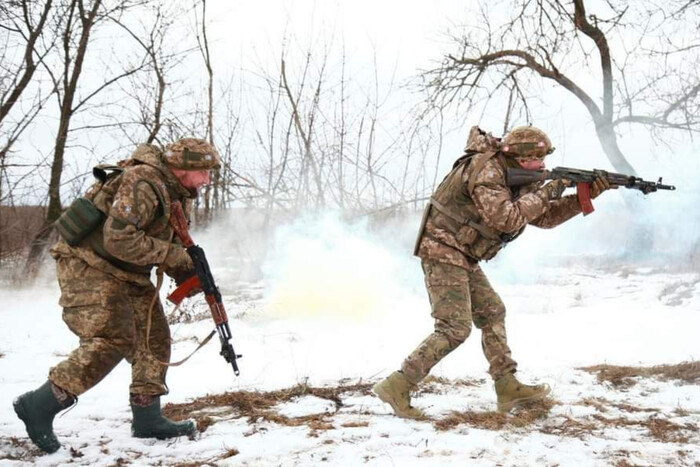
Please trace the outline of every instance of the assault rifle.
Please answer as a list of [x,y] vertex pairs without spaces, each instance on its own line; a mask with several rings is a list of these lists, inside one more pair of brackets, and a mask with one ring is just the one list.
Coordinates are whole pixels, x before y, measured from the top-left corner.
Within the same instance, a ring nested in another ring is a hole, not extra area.
[[219,336],[221,347],[220,353],[227,362],[231,364],[235,375],[238,376],[240,372],[237,363],[237,358],[242,358],[242,355],[236,353],[230,341],[232,337],[226,313],[220,292],[214,281],[209,264],[203,249],[194,243],[188,232],[188,225],[181,204],[174,201],[171,206],[171,224],[176,234],[186,249],[194,264],[195,274],[177,287],[175,291],[168,296],[168,300],[177,305],[194,291],[200,289],[204,294],[216,326],[216,330],[211,333],[205,340],[206,343],[217,331]]
[[612,187],[624,187],[630,189],[636,189],[646,194],[662,190],[676,190],[675,186],[663,184],[661,176],[657,182],[647,181],[635,176],[609,172],[597,169],[591,171],[562,167],[558,167],[551,170],[530,170],[515,168],[508,168],[506,174],[506,185],[511,186],[519,186],[547,180],[566,180],[576,184],[578,199],[585,216],[594,211],[590,195],[590,184],[599,177],[605,178]]

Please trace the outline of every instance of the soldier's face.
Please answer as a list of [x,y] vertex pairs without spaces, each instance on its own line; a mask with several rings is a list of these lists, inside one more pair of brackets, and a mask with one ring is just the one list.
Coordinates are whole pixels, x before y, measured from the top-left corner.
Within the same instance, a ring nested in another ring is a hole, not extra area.
[[532,170],[543,170],[545,167],[545,163],[544,158],[517,158],[516,160],[523,169]]
[[209,184],[210,180],[210,170],[200,170],[188,171],[176,169],[172,169],[173,174],[178,179],[182,186],[189,190],[193,196],[197,196],[202,186]]

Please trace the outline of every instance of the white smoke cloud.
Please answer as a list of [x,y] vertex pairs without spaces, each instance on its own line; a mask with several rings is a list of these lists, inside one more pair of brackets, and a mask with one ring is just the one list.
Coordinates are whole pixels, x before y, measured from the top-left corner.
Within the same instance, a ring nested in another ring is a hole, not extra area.
[[351,222],[341,220],[337,212],[305,216],[290,224],[279,227],[275,233],[273,243],[262,268],[266,284],[266,295],[269,313],[276,316],[338,317],[356,319],[365,319],[370,315],[395,307],[397,298],[414,292],[420,284],[420,267],[403,243],[396,243],[396,237],[388,239],[385,232],[373,232],[367,219]]

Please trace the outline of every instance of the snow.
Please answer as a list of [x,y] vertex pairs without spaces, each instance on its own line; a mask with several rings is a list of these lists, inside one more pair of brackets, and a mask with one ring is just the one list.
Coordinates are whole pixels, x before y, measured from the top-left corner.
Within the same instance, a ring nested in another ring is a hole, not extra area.
[[[77,406],[55,419],[54,428],[64,447],[52,455],[43,455],[30,443],[10,404],[14,397],[43,383],[48,370],[76,346],[77,340],[62,323],[57,288],[52,282],[28,289],[6,287],[1,293],[0,325],[0,465],[176,465],[183,462],[192,465],[306,466],[313,465],[429,466],[472,465],[696,465],[700,460],[700,389],[697,384],[651,377],[638,377],[631,386],[617,387],[580,368],[600,364],[639,366],[671,364],[700,359],[700,272],[691,268],[673,268],[657,263],[626,261],[600,263],[580,256],[576,262],[552,252],[545,262],[529,264],[526,273],[514,273],[518,257],[509,251],[504,261],[485,264],[484,269],[507,306],[509,340],[523,381],[548,382],[553,388],[551,408],[545,417],[523,427],[512,421],[497,429],[462,423],[440,431],[435,423],[455,412],[487,414],[495,409],[495,398],[476,328],[467,342],[440,363],[413,402],[428,414],[427,422],[395,418],[389,407],[365,391],[341,392],[342,405],[309,393],[282,400],[269,411],[292,420],[318,416],[326,426],[315,428],[304,422],[291,426],[264,419],[253,420],[229,408],[215,407],[205,413],[214,422],[194,439],[146,440],[131,438],[128,400],[129,366],[123,362],[101,383],[81,397]],[[297,386],[324,387],[375,382],[398,368],[403,358],[430,332],[432,324],[418,261],[407,254],[407,238],[372,235],[366,225],[346,225],[325,219],[317,228],[281,228],[263,267],[263,279],[246,282],[217,254],[212,255],[215,276],[222,285],[237,351],[243,354],[237,379],[212,342],[185,363],[168,371],[170,391],[163,402],[184,403],[205,395],[239,391],[273,391]],[[173,326],[174,360],[188,355],[213,327],[208,319]],[[678,432],[684,439],[653,437],[644,424],[655,418],[688,427]],[[201,313],[204,305],[200,298],[187,306]],[[594,426],[578,435],[572,431],[578,424]],[[206,249],[213,236],[200,236]],[[604,421],[624,418],[625,424]]]

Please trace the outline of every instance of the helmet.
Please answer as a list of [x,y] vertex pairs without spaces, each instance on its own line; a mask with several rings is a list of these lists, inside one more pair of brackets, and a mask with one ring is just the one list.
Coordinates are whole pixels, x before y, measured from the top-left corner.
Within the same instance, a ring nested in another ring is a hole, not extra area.
[[183,138],[175,142],[169,144],[165,147],[164,158],[165,162],[169,167],[181,170],[204,170],[217,169],[221,167],[221,162],[218,153],[214,147],[203,139],[193,138]]
[[514,157],[531,159],[538,158],[542,158],[552,153],[555,149],[546,133],[536,127],[528,126],[520,126],[514,128],[503,137],[501,151]]

